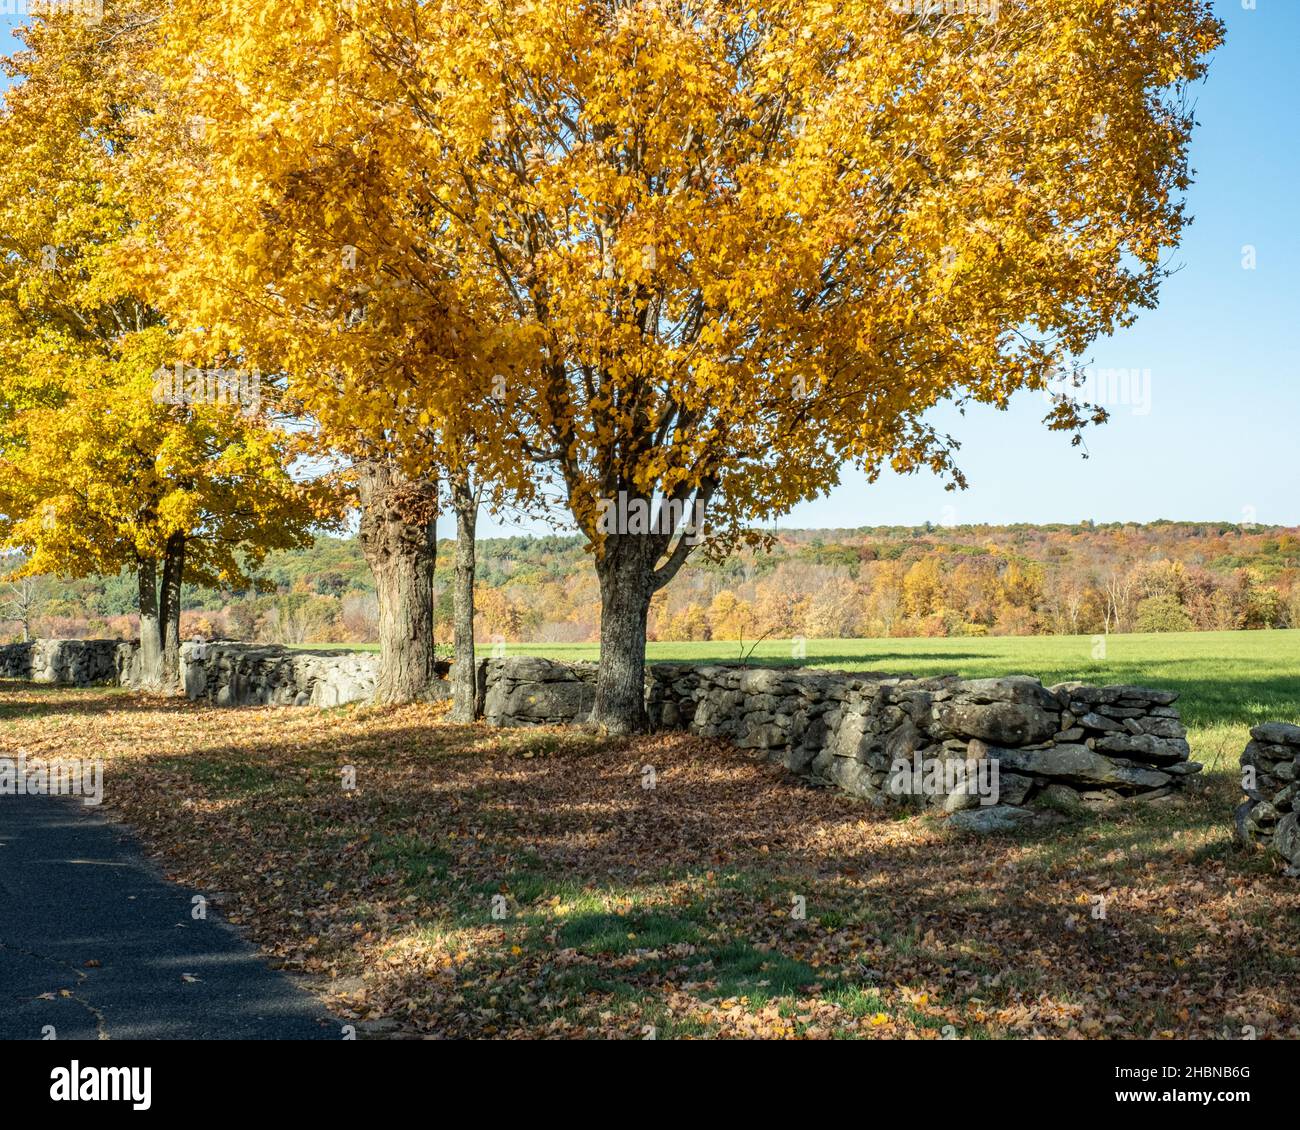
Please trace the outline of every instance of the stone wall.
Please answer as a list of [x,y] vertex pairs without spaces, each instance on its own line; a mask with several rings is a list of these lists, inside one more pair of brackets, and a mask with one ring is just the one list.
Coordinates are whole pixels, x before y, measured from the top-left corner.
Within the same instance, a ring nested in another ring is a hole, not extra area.
[[329,707],[367,701],[373,697],[379,661],[378,653],[343,650],[296,650],[280,646],[225,642],[204,643],[190,642],[182,645],[182,681],[188,698],[218,706],[285,705]]
[[0,678],[20,680],[39,683],[78,686],[130,684],[137,645],[133,642],[97,639],[89,640],[37,639],[29,642],[0,645]]
[[[1051,821],[1092,808],[1169,798],[1202,768],[1192,761],[1172,692],[1128,686],[1044,685],[1028,676],[972,680],[949,676],[928,679],[803,669],[666,663],[646,667],[646,706],[651,726],[723,739],[781,763],[792,772],[876,803],[943,809],[957,825],[986,830]],[[186,642],[182,648],[182,673],[187,697],[218,706],[309,705],[327,707],[368,701],[374,696],[378,654],[340,650],[295,650],[273,645]],[[563,725],[586,721],[595,699],[596,665],[587,662],[567,665],[534,656],[480,661],[477,689],[481,714],[490,726]],[[0,649],[0,675],[66,683],[130,682],[134,645],[107,641],[40,641]],[[1281,838],[1291,849],[1299,838],[1292,804],[1300,727],[1259,727],[1247,756],[1260,766],[1260,790],[1237,822],[1261,838]],[[445,679],[435,687],[435,698],[450,693]]]
[[1241,757],[1242,785],[1245,798],[1235,812],[1235,831],[1241,841],[1272,851],[1286,863],[1286,875],[1300,878],[1300,726],[1271,721],[1251,729],[1251,739]]
[[[653,664],[647,668],[647,713],[655,729],[684,729],[762,753],[794,772],[875,802],[942,808],[961,826],[985,829],[1049,822],[1061,816],[1137,800],[1156,801],[1174,795],[1201,766],[1189,760],[1189,747],[1174,703],[1177,693],[1129,686],[1092,686],[1070,683],[1048,688],[1029,676],[964,681],[954,675],[932,679],[782,668]],[[482,669],[486,721],[499,726],[583,722],[594,699],[595,665],[565,665],[532,657],[488,661]],[[996,789],[981,786],[996,774]]]
[[[184,690],[189,698],[220,706],[273,705],[311,705],[325,707],[368,701],[373,697],[379,659],[378,653],[346,650],[300,650],[279,646],[228,641],[186,642],[181,647],[181,671]],[[109,640],[40,640],[0,646],[0,678],[75,686],[110,684],[137,686],[137,642]],[[433,697],[442,697],[448,692],[444,684],[437,684]],[[448,665],[439,663],[439,673],[445,677]]]
[[563,664],[542,658],[523,656],[479,661],[478,670],[478,685],[481,715],[488,724],[497,726],[560,725],[584,721],[589,715],[594,703],[596,668],[594,663]]

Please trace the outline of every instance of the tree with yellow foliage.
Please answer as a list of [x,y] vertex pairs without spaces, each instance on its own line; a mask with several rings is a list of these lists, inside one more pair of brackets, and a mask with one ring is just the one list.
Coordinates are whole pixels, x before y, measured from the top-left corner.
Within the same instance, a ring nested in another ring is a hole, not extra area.
[[329,516],[329,495],[323,484],[299,485],[289,473],[295,444],[267,413],[275,389],[249,373],[175,366],[175,331],[119,270],[113,254],[136,224],[123,185],[122,164],[131,144],[130,112],[149,98],[139,61],[153,17],[146,5],[115,4],[100,21],[57,9],[19,33],[27,48],[4,64],[13,84],[0,111],[0,535],[5,546],[25,553],[24,573],[81,576],[130,568],[138,575],[140,617],[140,679],[146,688],[173,688],[178,680],[182,583],[235,584],[271,549],[303,545],[311,522]]
[[[1191,117],[1181,97],[1221,34],[1204,0],[1138,5],[1108,0],[1004,0],[995,13],[851,0],[541,0],[432,5],[395,0],[340,4],[179,0],[171,9],[166,67],[217,137],[202,175],[168,181],[218,239],[201,247],[192,276],[244,280],[250,294],[300,319],[297,349],[356,351],[357,366],[416,349],[420,362],[384,370],[448,422],[452,400],[473,415],[506,401],[505,427],[481,431],[502,476],[551,475],[592,548],[602,590],[601,660],[593,722],[617,733],[642,726],[644,646],[649,603],[703,539],[720,552],[750,525],[830,487],[848,462],[866,471],[933,469],[960,483],[951,440],[927,424],[926,412],[942,401],[1004,405],[1018,388],[1044,388],[1094,341],[1155,302],[1164,254],[1182,233]],[[365,246],[376,267],[362,294],[330,264],[344,244]],[[1048,427],[1078,432],[1091,410],[1062,398],[1047,415]],[[328,381],[323,391],[349,417],[366,410]],[[211,325],[220,325],[226,292],[214,287]],[[320,311],[338,328],[323,342]]]
[[716,594],[711,602],[707,613],[710,629],[710,638],[721,640],[742,640],[753,631],[754,621],[751,606],[730,589],[723,589]]
[[942,570],[938,559],[932,556],[926,556],[912,564],[903,578],[902,590],[905,609],[911,617],[923,618],[939,612],[944,603]]
[[[207,37],[225,14],[174,5],[147,66],[160,77],[154,113],[142,121],[132,180],[137,195],[154,199],[154,213],[131,247],[131,266],[160,291],[162,308],[203,331],[190,339],[195,348],[227,350],[286,377],[289,394],[315,422],[319,455],[348,464],[360,513],[360,541],[375,581],[379,612],[380,663],[375,700],[395,704],[427,695],[434,676],[433,599],[437,517],[445,505],[457,518],[457,553],[454,589],[453,718],[472,718],[474,710],[474,534],[479,505],[526,504],[535,480],[534,468],[493,437],[512,408],[491,343],[465,329],[490,323],[500,299],[435,248],[440,219],[418,200],[419,168],[392,164],[385,155],[397,139],[380,127],[367,141],[352,133],[353,113],[318,82],[324,72],[295,45],[258,77],[257,120],[236,120],[244,111],[213,97],[224,73]],[[298,17],[342,47],[344,23],[357,6],[304,7]],[[311,130],[287,131],[269,148],[267,131],[289,103],[310,109]],[[245,42],[251,53],[272,44],[253,38]]]

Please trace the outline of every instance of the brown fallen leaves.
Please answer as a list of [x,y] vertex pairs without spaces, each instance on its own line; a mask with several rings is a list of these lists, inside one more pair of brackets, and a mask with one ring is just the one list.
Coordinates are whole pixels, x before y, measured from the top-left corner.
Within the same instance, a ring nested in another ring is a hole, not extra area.
[[1229,841],[1230,780],[1216,777],[1180,808],[1127,812],[1038,838],[959,840],[925,818],[896,819],[837,793],[807,787],[774,766],[723,745],[679,734],[613,741],[568,731],[502,731],[442,724],[439,707],[215,710],[114,692],[0,689],[0,747],[34,756],[105,756],[107,805],[142,835],[172,877],[206,894],[283,968],[305,976],[337,1014],[393,1036],[1031,1038],[1300,1036],[1300,890]]

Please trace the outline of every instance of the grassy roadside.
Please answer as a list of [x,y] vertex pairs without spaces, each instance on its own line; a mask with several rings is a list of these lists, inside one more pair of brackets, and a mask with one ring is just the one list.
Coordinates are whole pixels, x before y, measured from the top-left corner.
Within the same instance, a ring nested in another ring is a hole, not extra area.
[[[1291,652],[1190,653],[1165,636],[1166,659],[1127,658],[1112,639],[1106,670],[1073,676],[1179,686],[1196,756],[1221,765],[1180,807],[1135,808],[1046,835],[994,840],[957,839],[927,819],[887,817],[843,795],[804,787],[777,768],[719,744],[681,735],[611,741],[560,730],[499,731],[442,724],[437,707],[213,710],[119,693],[0,686],[0,746],[48,756],[105,756],[108,804],[143,835],[171,875],[209,894],[285,968],[306,975],[336,1011],[376,1028],[431,1035],[910,1037],[1212,1037],[1253,1027],[1261,1037],[1300,1037],[1300,889],[1231,843],[1226,818],[1236,794],[1229,768],[1257,717],[1295,717],[1298,699]],[[1049,679],[1071,677],[1066,659],[970,651],[954,665],[956,641],[911,641],[909,671],[1031,669]],[[1293,633],[1232,633],[1287,647]]]

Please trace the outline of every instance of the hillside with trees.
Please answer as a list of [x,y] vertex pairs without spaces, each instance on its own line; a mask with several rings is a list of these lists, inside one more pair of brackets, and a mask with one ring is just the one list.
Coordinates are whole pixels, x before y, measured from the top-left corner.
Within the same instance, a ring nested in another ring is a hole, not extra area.
[[[719,563],[693,557],[673,586],[658,593],[652,605],[649,632],[657,640],[1084,634],[1300,627],[1300,530],[1215,523],[1158,522],[1150,524],[878,527],[768,531],[769,547],[743,551]],[[186,587],[182,610],[183,633],[288,643],[374,643],[377,607],[372,578],[356,539],[322,536],[309,548],[272,553],[253,574],[257,584],[238,591]],[[579,537],[518,537],[478,541],[476,638],[485,642],[585,642],[599,639],[598,580]],[[0,589],[0,636],[21,639],[25,622],[31,635],[135,635],[136,581],[125,572],[113,578],[38,579]],[[437,639],[450,642],[454,556],[450,543],[440,547],[435,582]]]

